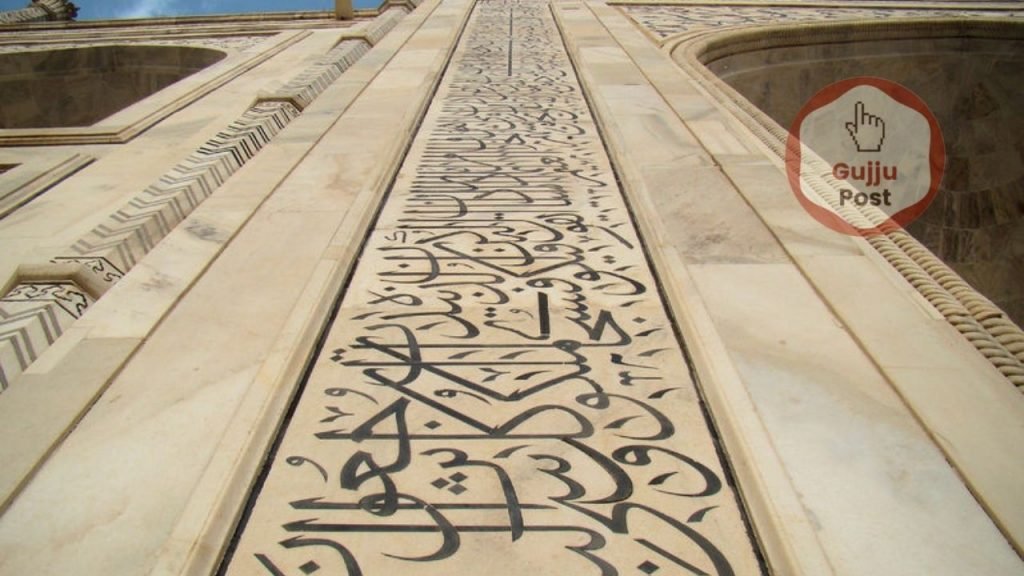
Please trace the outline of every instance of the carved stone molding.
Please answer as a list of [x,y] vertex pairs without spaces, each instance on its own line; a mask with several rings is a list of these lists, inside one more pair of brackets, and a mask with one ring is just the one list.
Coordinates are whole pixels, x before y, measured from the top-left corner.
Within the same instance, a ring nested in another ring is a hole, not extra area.
[[[71,246],[66,252],[55,257],[52,262],[78,265],[82,273],[95,278],[100,286],[111,285],[118,280],[233,174],[249,161],[347,69],[369,50],[369,42],[360,39],[342,41],[273,95],[258,98],[249,109]],[[58,302],[34,303],[31,313],[18,301],[0,297],[0,335],[8,335],[7,340],[0,340],[0,368],[3,388],[34,361],[77,317],[66,318],[53,308]],[[391,30],[406,12],[405,8],[397,7],[389,10],[368,27],[366,34],[379,38]],[[16,282],[8,294],[21,294],[29,284]],[[91,299],[82,304],[82,311],[91,303]],[[103,287],[95,297],[102,295]]]
[[946,17],[1017,17],[1024,15],[1024,10],[1014,10],[1008,6],[1002,10],[980,10],[966,4],[956,7],[945,4],[938,7],[926,7],[914,8],[912,4],[873,5],[865,6],[830,4],[801,5],[795,2],[785,6],[772,6],[713,4],[675,5],[653,3],[649,5],[634,4],[622,5],[621,9],[633,20],[659,40],[664,40],[677,35],[701,30],[720,29],[725,27],[833,21],[859,19],[882,20],[897,18]]
[[0,12],[0,24],[15,24],[32,22],[61,21],[73,20],[77,15],[78,7],[68,0],[31,0],[31,4],[27,7],[19,10]]
[[81,316],[93,300],[87,293],[71,283],[27,283],[18,285],[0,300],[0,390],[5,390],[17,375],[23,371],[76,320]]
[[760,567],[733,490],[723,482],[724,472],[681,351],[593,117],[546,3],[481,0],[476,8],[366,244],[336,316],[331,322],[275,453],[221,574],[305,572],[387,574],[414,572],[461,574],[479,571],[482,550],[502,559],[494,574],[523,574],[538,569],[551,574],[760,573]]
[[[708,69],[703,63],[739,49],[746,50],[786,44],[794,45],[826,41],[830,38],[842,38],[845,42],[858,35],[873,39],[923,37],[934,35],[992,35],[1019,39],[1022,29],[1009,20],[920,18],[899,21],[899,26],[886,22],[860,21],[777,26],[771,29],[740,29],[723,32],[699,31],[675,36],[667,45],[675,60],[700,83],[735,108],[737,118],[780,157],[784,158],[788,131],[740,95]],[[1024,332],[996,305],[968,284],[953,270],[901,227],[893,226],[884,233],[867,237],[867,242],[1018,390],[1024,391]],[[861,222],[867,227],[884,222],[888,217],[876,210],[846,206],[841,213],[852,222]],[[828,170],[823,170],[824,177],[812,180],[809,184],[822,198],[836,206],[837,183]]]

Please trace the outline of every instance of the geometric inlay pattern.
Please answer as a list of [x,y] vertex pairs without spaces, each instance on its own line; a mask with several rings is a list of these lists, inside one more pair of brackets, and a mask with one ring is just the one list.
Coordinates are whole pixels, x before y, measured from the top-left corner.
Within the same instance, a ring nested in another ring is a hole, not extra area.
[[[288,94],[301,104],[303,108],[308,105],[349,67],[357,60],[370,50],[370,46],[363,40],[345,40],[339,44],[328,53],[328,57],[310,67],[294,78],[282,89],[283,93]],[[405,9],[392,9],[392,13],[399,12]]]
[[32,22],[71,20],[77,15],[77,7],[71,2],[67,0],[32,0],[27,7],[17,10],[0,11],[0,24],[18,24]]
[[48,346],[82,314],[92,301],[88,295],[71,283],[35,284],[18,285],[2,299],[0,307],[0,390],[6,389],[14,376],[20,373],[37,357],[41,347]]
[[763,571],[683,354],[587,104],[546,2],[485,0],[478,3],[436,95],[384,205],[316,360],[221,571],[229,575],[254,574],[757,574]]
[[[239,52],[250,49],[270,38],[273,35],[269,33],[258,35],[220,36],[198,38],[156,39],[150,38],[142,40],[118,39],[117,44],[121,46],[141,45],[154,46],[191,46]],[[18,44],[6,44],[0,45],[0,54],[8,53],[79,48],[89,44],[82,42],[69,42],[65,43],[48,42],[37,44],[30,43]],[[102,44],[103,40],[98,40],[96,44]]]
[[[623,5],[618,8],[661,42],[690,33],[689,38],[708,37],[718,31],[805,22],[818,24],[846,20],[884,20],[894,18],[916,18],[922,25],[958,27],[952,36],[970,38],[975,34],[967,31],[989,28],[994,24],[977,19],[1004,19],[1009,26],[1024,16],[1021,2],[969,3],[933,5],[926,3],[908,9],[909,4],[886,6],[876,3],[817,3],[812,0],[804,6],[778,6],[673,4]],[[1024,333],[1008,314],[969,284],[927,248],[898,226],[883,234],[869,236],[868,242],[963,336],[1009,381],[1024,393]],[[785,154],[786,128],[775,123],[745,99],[738,98],[735,103],[744,111],[738,116],[781,156]],[[714,85],[724,79],[710,80],[714,75],[700,63],[681,60],[679,64],[695,75],[699,82]],[[885,218],[870,220],[865,214],[846,212],[847,216],[862,222],[880,222]],[[846,32],[835,32],[842,42],[857,42],[857,35],[847,38]],[[765,37],[782,34],[780,30],[765,32]],[[992,70],[991,64],[980,69]],[[941,19],[957,19],[951,23]]]
[[684,32],[735,26],[820,21],[834,21],[847,19],[871,19],[937,17],[1024,17],[1024,10],[982,10],[939,8],[896,8],[878,7],[796,6],[774,7],[711,5],[681,5],[677,6],[655,5],[630,5],[619,7],[632,19],[662,39]]
[[[92,276],[102,287],[114,284],[233,174],[249,161],[347,69],[369,50],[369,42],[363,38],[342,41],[297,75],[273,96],[256,102],[240,116],[76,242],[65,254],[52,259],[53,263],[79,264],[81,271]],[[92,301],[88,300],[76,316],[71,317],[57,309],[43,311],[47,304],[35,304],[31,313],[9,296],[0,297],[0,338],[7,338],[0,345],[0,392],[68,328]],[[375,42],[389,32],[408,11],[403,6],[387,10],[362,28],[368,38]],[[32,284],[19,284],[16,291]]]
[[150,250],[229,177],[249,160],[300,112],[292,105],[284,102],[262,102],[248,109],[237,119],[151,185],[74,244],[71,251],[77,256],[102,257],[122,272],[127,272]]

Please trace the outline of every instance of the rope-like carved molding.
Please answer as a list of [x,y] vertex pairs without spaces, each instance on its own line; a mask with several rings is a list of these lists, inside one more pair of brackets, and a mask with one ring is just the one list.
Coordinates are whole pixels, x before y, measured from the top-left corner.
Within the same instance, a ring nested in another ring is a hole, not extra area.
[[[762,142],[781,158],[785,158],[788,132],[708,69],[704,64],[728,55],[784,45],[796,45],[835,41],[945,37],[1024,38],[1024,27],[1007,21],[974,19],[927,18],[884,21],[863,21],[786,25],[764,30],[743,29],[725,32],[705,31],[681,35],[666,43],[666,49],[682,67],[706,89],[728,101],[744,113],[735,115]],[[867,242],[892,266],[965,338],[1008,380],[1020,390],[1024,392],[1024,332],[996,305],[972,287],[954,271],[902,228],[892,225],[883,228],[883,233],[866,237]],[[887,220],[887,216],[876,208],[866,207],[840,206],[838,200],[838,184],[831,175],[831,169],[815,171],[823,176],[808,182],[813,190],[854,225],[863,228],[877,227]],[[682,57],[674,57],[678,49]]]
[[[52,281],[41,280],[38,273],[30,280],[21,276],[0,301],[0,391],[4,390],[92,304],[137,263],[234,173],[249,161],[331,84],[369,50],[370,42],[365,39],[344,39],[272,95],[259,97],[245,112],[72,245],[65,253],[52,259]],[[379,41],[408,11],[403,7],[392,7],[367,25],[366,35]],[[63,307],[70,298],[77,302],[73,313]],[[25,295],[40,295],[29,300]]]
[[933,17],[961,18],[966,17],[1013,17],[1022,15],[1019,4],[940,3],[918,4],[888,0],[882,2],[816,2],[792,1],[758,3],[742,2],[715,2],[680,0],[634,2],[621,0],[613,2],[657,43],[662,46],[683,33],[756,25],[763,34],[771,34],[762,27],[785,25],[803,22],[811,23],[842,20],[873,20]]

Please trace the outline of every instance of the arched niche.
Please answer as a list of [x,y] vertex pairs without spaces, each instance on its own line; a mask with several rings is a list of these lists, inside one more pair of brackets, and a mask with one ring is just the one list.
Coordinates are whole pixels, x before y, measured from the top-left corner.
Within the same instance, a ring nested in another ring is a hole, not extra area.
[[0,129],[53,128],[89,126],[223,59],[226,54],[216,50],[184,46],[106,45],[88,47],[0,54]]
[[843,23],[759,30],[709,41],[697,60],[783,129],[789,129],[800,108],[819,90],[836,81],[857,76],[875,76],[901,83],[923,99],[937,118],[945,139],[946,169],[936,200],[907,230],[976,289],[1000,306],[1017,323],[1024,326],[1024,286],[1020,272],[1024,267],[1024,99],[1020,98],[1024,79],[1024,23],[971,20],[890,21],[882,24]]

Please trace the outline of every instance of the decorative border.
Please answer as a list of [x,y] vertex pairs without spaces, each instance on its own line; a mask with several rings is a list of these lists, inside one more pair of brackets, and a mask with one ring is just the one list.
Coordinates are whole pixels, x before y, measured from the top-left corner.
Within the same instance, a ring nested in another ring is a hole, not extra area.
[[108,118],[90,126],[80,127],[33,129],[0,129],[0,146],[80,145],[85,144],[117,144],[127,142],[170,115],[245,73],[308,36],[311,32],[295,32],[274,38],[266,49],[254,55],[241,53],[229,57],[181,80],[169,88],[152,95]]
[[293,119],[298,116],[299,110],[287,102],[261,102],[252,106],[223,130],[178,164],[74,244],[68,252],[75,257],[103,258],[121,272],[126,272],[226,180],[250,159]]
[[[312,356],[281,435],[254,490],[245,518],[218,574],[283,573],[289,569],[355,574],[370,567],[374,573],[457,572],[474,562],[470,549],[499,544],[509,556],[538,554],[531,542],[581,532],[593,535],[584,558],[551,554],[550,566],[566,573],[651,573],[659,569],[751,574],[760,572],[736,493],[715,480],[725,466],[687,367],[633,221],[562,37],[546,4],[519,0],[478,1],[395,180],[387,187],[374,230],[366,238],[344,294]],[[659,487],[676,466],[664,461],[633,472],[621,454],[634,449],[683,458],[709,480],[708,490],[683,495]],[[573,494],[523,481],[549,453],[558,455],[560,476]],[[394,551],[436,546],[431,523],[445,526],[443,549],[429,557],[395,557]],[[388,493],[367,497],[360,469],[376,470]],[[389,430],[388,446],[368,448],[361,430]],[[369,509],[366,502],[395,496],[400,510]],[[617,519],[634,510],[651,516],[646,528]],[[311,491],[330,506],[290,506]],[[476,539],[481,531],[512,534],[505,542]],[[589,508],[610,484],[624,489]],[[313,542],[317,548],[278,545],[296,539]],[[350,392],[370,401],[338,400]],[[687,537],[700,545],[676,548]],[[408,375],[393,381],[395,365]],[[448,453],[468,456],[447,462]],[[700,520],[713,507],[713,520]]]
[[72,286],[86,296],[81,312],[98,299],[233,174],[250,160],[347,69],[370,50],[370,39],[381,39],[409,12],[404,6],[390,8],[357,33],[344,36],[339,43],[277,92],[259,98],[240,116],[68,248],[64,253],[53,258],[50,265],[19,270],[18,276],[0,301],[0,392],[4,389],[65,331],[78,316],[58,322],[49,321],[57,302],[42,304],[40,312],[26,313],[20,295],[29,285],[38,290],[55,290],[57,286]]
[[24,8],[0,12],[0,24],[19,24],[50,21],[64,21],[69,20],[77,16],[77,7],[67,0],[32,0],[30,4]]
[[644,2],[620,1],[613,3],[650,38],[660,45],[665,45],[676,35],[703,30],[730,28],[753,25],[772,26],[801,22],[818,23],[825,21],[905,18],[966,17],[1024,17],[1024,8],[1019,4],[1010,5],[941,3],[918,4],[894,1],[885,3],[852,1],[848,3],[791,1],[756,3],[744,2],[691,2],[683,0]]
[[[856,21],[837,23],[809,23],[723,32],[700,31],[681,35],[664,44],[673,59],[709,91],[736,106],[743,113],[735,116],[780,158],[784,159],[788,132],[708,69],[704,64],[729,55],[785,45],[790,46],[825,42],[838,37],[848,41],[852,38],[865,41],[895,38],[972,37],[990,38],[994,36],[1018,39],[1024,38],[1024,27],[1017,23],[1001,20],[930,18],[883,21]],[[902,228],[892,228],[881,234],[867,237],[866,241],[891,265],[1018,390],[1024,391],[1024,332],[998,307],[968,284],[956,273]],[[811,187],[825,198],[835,195],[836,183],[825,178],[810,182]],[[867,227],[880,224],[881,216],[865,209],[849,214]]]
[[41,350],[53,344],[56,340],[85,310],[94,301],[87,293],[71,283],[52,283],[42,284],[27,283],[19,285],[5,296],[0,307],[0,391],[5,390],[13,379],[38,356]]
[[177,46],[205,48],[222,51],[231,54],[247,50],[270,38],[273,34],[230,35],[182,35],[167,39],[124,39],[113,41],[109,39],[97,39],[93,41],[37,43],[0,43],[0,54],[18,53],[110,45],[127,46],[145,45],[150,46]]

